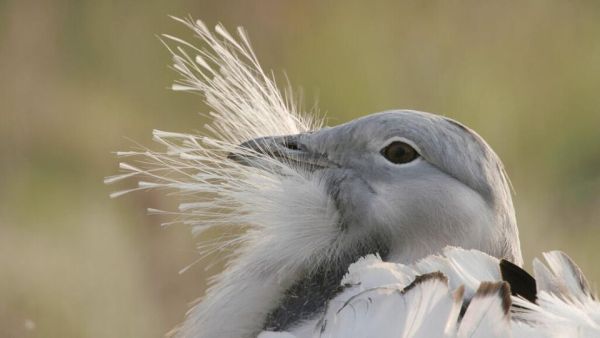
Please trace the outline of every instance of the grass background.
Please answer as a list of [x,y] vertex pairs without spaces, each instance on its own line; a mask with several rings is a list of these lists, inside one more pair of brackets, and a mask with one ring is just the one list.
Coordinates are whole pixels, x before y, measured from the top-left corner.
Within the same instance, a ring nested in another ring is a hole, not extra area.
[[592,1],[438,1],[381,1],[374,3],[347,1],[142,1],[0,1],[0,263],[0,337],[160,337],[181,320],[190,302],[202,294],[207,276],[215,270],[204,271],[205,260],[181,276],[177,271],[196,259],[194,242],[184,225],[160,229],[160,217],[146,215],[146,207],[169,208],[174,202],[159,193],[136,193],[111,201],[107,194],[120,187],[102,185],[102,178],[117,172],[117,162],[111,151],[131,149],[130,138],[150,147],[152,128],[188,132],[200,128],[205,121],[196,113],[206,111],[200,97],[167,90],[177,75],[167,67],[171,59],[155,35],[166,32],[190,40],[192,34],[168,18],[168,14],[201,18],[211,25],[221,21],[231,29],[242,24],[248,31],[263,67],[286,72],[294,85],[302,87],[308,108],[317,101],[333,125],[373,112],[394,108],[409,108],[439,113],[458,119],[478,131],[502,157],[516,190],[515,201],[526,262],[545,250],[560,249],[570,254],[592,280],[599,281],[600,191],[600,3]]

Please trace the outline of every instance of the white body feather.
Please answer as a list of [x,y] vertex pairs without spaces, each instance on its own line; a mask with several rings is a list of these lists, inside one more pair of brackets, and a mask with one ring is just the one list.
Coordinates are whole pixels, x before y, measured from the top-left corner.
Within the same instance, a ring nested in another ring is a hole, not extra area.
[[[551,288],[563,290],[558,293],[552,293],[541,284],[538,290],[538,305],[513,295],[511,301],[522,308],[513,308],[513,313],[508,313],[500,287],[489,283],[502,281],[498,266],[499,260],[478,251],[449,247],[440,255],[430,256],[412,265],[383,262],[376,256],[368,256],[351,265],[342,285],[353,285],[329,302],[326,312],[320,318],[302,323],[289,332],[263,332],[259,337],[281,338],[338,337],[350,338],[369,337],[389,338],[402,337],[561,337],[600,337],[600,304],[588,288],[580,288],[580,271],[572,269],[572,263],[565,254],[558,252],[545,253],[551,273],[556,283]],[[430,278],[407,290],[407,286],[419,276],[440,271],[449,279]],[[468,306],[464,316],[459,320],[459,309],[468,302]]]

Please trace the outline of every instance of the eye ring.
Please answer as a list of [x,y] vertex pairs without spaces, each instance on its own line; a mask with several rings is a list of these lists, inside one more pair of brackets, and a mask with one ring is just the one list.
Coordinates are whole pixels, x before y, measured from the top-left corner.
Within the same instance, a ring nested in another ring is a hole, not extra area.
[[407,143],[400,141],[393,141],[382,149],[380,153],[389,161],[395,164],[403,164],[411,162],[421,156],[412,146]]

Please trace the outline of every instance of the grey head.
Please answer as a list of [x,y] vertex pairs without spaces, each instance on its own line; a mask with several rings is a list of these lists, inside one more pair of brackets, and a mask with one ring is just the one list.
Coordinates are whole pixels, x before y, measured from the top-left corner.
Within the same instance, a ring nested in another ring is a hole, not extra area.
[[[261,138],[245,142],[242,146],[281,161],[286,161],[322,182],[339,215],[337,226],[340,235],[353,239],[353,247],[368,248],[354,251],[340,267],[324,267],[322,272],[298,281],[267,318],[266,327],[278,329],[287,327],[289,323],[302,319],[298,312],[313,312],[323,305],[323,299],[330,297],[348,265],[358,256],[374,251],[384,255],[385,260],[408,263],[438,252],[448,245],[480,250],[498,258],[504,258],[521,266],[522,260],[518,234],[509,183],[501,161],[487,143],[472,130],[453,120],[440,116],[416,111],[398,110],[373,114],[338,126],[309,133]],[[329,289],[317,295],[305,295],[303,290],[314,289],[316,284]],[[231,158],[243,163],[256,166],[252,158],[231,154]],[[315,306],[298,310],[292,303],[299,298],[302,304],[313,302]],[[369,243],[360,246],[361,239]],[[284,309],[296,308],[291,312]]]
[[[522,260],[509,183],[502,163],[492,149],[477,133],[456,121],[440,116],[417,111],[397,110],[374,114],[334,127],[303,134],[261,138],[245,142],[243,146],[283,161],[296,164],[299,170],[310,171],[322,180],[340,215],[340,232],[382,232],[390,239],[390,259],[409,262],[435,252],[448,244],[477,249],[499,258],[504,258],[520,265]],[[236,158],[241,162],[248,159]]]

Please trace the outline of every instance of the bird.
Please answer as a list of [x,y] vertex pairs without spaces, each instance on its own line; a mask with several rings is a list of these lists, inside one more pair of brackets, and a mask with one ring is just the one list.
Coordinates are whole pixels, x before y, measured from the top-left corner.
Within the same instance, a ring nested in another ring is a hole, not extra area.
[[282,91],[274,73],[262,69],[245,30],[239,26],[233,35],[220,23],[212,31],[200,20],[174,18],[192,30],[202,44],[202,48],[167,33],[160,38],[173,57],[173,67],[181,76],[171,89],[201,94],[211,111],[205,115],[209,121],[201,134],[183,133],[153,130],[153,139],[162,146],[162,150],[145,149],[119,152],[121,173],[105,179],[106,184],[136,177],[137,187],[113,193],[112,198],[138,190],[158,189],[176,192],[181,201],[177,211],[151,210],[191,226],[193,234],[201,237],[206,229],[219,228],[220,238],[200,244],[200,257],[215,253],[227,262],[223,271],[213,277],[205,295],[191,308],[183,322],[170,333],[178,337],[274,337],[474,337],[600,335],[600,304],[581,271],[565,253],[546,252],[547,266],[536,259],[533,277],[521,268],[523,261],[509,178],[499,157],[482,137],[464,124],[444,116],[412,110],[390,110],[369,115],[332,127],[325,126],[325,117],[316,112],[304,112],[288,81]]

